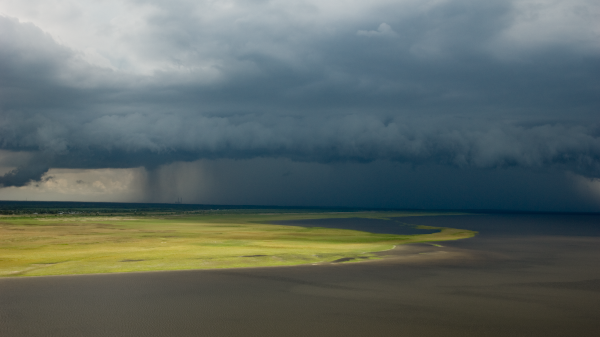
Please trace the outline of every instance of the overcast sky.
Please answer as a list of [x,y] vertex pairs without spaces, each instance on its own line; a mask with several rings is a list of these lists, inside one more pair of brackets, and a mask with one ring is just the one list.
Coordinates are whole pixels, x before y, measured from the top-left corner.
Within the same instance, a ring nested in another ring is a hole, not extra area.
[[190,203],[208,203],[415,208],[482,208],[534,210],[600,211],[600,3],[596,0],[374,0],[370,1],[256,0],[238,1],[136,0],[126,1],[0,0],[0,168],[0,199],[140,201],[173,202],[179,197]]

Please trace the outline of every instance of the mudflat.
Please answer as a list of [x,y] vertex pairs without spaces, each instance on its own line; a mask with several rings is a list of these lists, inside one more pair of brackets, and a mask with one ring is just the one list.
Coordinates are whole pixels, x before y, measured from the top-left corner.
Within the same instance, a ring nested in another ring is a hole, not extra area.
[[405,222],[477,230],[481,234],[469,239],[428,244],[424,243],[403,245],[382,254],[385,259],[355,263],[335,263],[323,265],[215,270],[198,270],[0,279],[0,336],[346,336],[585,336],[595,336],[600,328],[600,243],[597,228],[600,223],[600,215],[582,216],[476,215],[459,216],[418,217]]

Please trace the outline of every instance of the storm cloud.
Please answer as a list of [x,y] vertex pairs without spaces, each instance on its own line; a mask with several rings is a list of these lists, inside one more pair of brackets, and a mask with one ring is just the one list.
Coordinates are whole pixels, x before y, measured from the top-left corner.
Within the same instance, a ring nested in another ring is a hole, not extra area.
[[144,166],[150,171],[177,161],[268,158],[320,164],[393,162],[406,165],[464,170],[518,169],[533,172],[569,172],[591,179],[600,177],[600,26],[597,22],[600,7],[595,1],[491,1],[449,0],[433,1],[318,2],[314,1],[181,1],[81,2],[76,5],[57,0],[53,9],[34,1],[8,2],[0,7],[0,134],[0,146],[7,151],[32,153],[34,161],[1,177],[3,186],[18,186],[41,178],[48,168],[123,168]]
[[23,186],[32,181],[33,180],[39,180],[42,175],[48,171],[48,167],[37,163],[33,163],[33,164],[17,168],[7,173],[0,177],[0,186]]

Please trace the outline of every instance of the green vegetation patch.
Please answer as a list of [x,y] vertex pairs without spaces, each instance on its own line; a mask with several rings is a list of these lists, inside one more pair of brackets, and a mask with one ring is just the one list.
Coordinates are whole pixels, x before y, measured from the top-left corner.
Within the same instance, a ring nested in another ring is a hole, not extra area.
[[411,213],[369,212],[361,213],[276,213],[264,214],[256,213],[242,214],[237,211],[231,214],[211,214],[99,216],[37,216],[0,218],[0,277],[82,274],[144,271],[279,266],[317,263],[362,261],[377,258],[373,252],[387,250],[404,243],[455,240],[474,236],[476,232],[450,228],[420,227],[424,229],[440,229],[433,234],[405,235],[377,234],[351,230],[274,225],[268,222],[286,220],[359,217],[381,219],[404,216],[417,216],[423,214]]

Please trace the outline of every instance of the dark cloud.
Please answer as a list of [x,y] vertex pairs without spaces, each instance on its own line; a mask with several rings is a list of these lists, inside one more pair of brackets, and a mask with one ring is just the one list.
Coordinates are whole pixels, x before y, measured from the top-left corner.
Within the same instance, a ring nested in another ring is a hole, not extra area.
[[[597,126],[550,124],[523,125],[499,121],[482,125],[480,121],[456,121],[445,118],[431,118],[425,122],[417,119],[391,118],[383,120],[375,116],[353,115],[323,117],[285,118],[270,115],[219,117],[140,114],[104,116],[72,128],[58,123],[54,126],[43,123],[29,136],[33,139],[47,136],[39,146],[42,150],[51,153],[46,159],[52,166],[78,168],[156,166],[172,161],[211,158],[285,157],[301,161],[331,162],[346,161],[368,162],[381,159],[403,162],[445,164],[460,167],[488,168],[517,166],[531,168],[560,167],[591,176],[598,176],[600,159],[600,140]],[[49,136],[39,134],[45,128],[57,132]]]
[[145,193],[146,201],[161,202],[173,202],[179,198],[188,203],[259,205],[321,206],[428,209],[494,209],[550,211],[599,211],[600,196],[587,194],[584,186],[578,184],[578,179],[559,170],[534,170],[515,167],[481,169],[452,167],[446,165],[424,164],[416,166],[388,161],[377,161],[367,164],[352,162],[324,164],[292,161],[287,159],[254,158],[241,160],[225,159],[205,160],[189,163],[180,162],[163,166],[148,173]]
[[6,187],[15,186],[23,186],[33,181],[39,181],[44,173],[48,171],[49,167],[39,163],[33,163],[24,167],[20,167],[9,172],[0,177],[0,186]]
[[[583,34],[594,23],[580,11],[568,12],[572,28],[553,35],[544,33],[557,28],[535,17],[544,14],[515,1],[475,1],[459,0],[439,2],[377,2],[357,15],[333,14],[308,1],[287,5],[265,2],[236,2],[230,11],[212,12],[196,2],[137,1],[153,8],[143,19],[140,28],[119,37],[128,50],[119,67],[105,68],[87,62],[81,51],[65,47],[35,25],[0,16],[0,145],[3,150],[36,152],[35,169],[23,168],[3,176],[6,186],[40,179],[45,167],[62,168],[147,167],[150,175],[162,165],[180,161],[267,158],[325,164],[386,162],[451,168],[468,172],[513,169],[528,172],[571,172],[591,178],[600,177],[600,85],[600,50],[592,35]],[[159,190],[160,182],[148,190]]]

